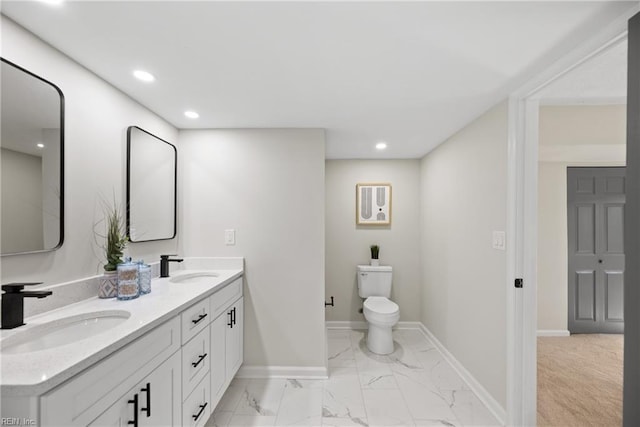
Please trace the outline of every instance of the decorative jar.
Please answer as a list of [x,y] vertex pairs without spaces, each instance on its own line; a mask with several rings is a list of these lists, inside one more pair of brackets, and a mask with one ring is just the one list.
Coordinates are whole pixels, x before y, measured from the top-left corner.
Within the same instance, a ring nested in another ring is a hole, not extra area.
[[144,263],[144,261],[138,261],[138,270],[139,286],[140,294],[147,294],[151,292],[151,266]]
[[132,263],[129,258],[125,263],[118,264],[117,268],[118,276],[118,285],[117,300],[128,300],[137,298],[140,294],[138,264]]
[[113,298],[117,296],[118,280],[117,271],[104,271],[104,274],[100,278],[98,293],[99,298]]

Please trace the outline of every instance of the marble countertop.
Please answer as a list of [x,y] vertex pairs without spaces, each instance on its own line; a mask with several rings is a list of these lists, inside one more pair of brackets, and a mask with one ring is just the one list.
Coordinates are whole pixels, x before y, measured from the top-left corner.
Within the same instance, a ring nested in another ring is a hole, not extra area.
[[120,301],[116,299],[100,299],[95,297],[35,316],[25,319],[26,325],[15,329],[0,331],[0,348],[3,341],[17,334],[51,321],[90,312],[113,310],[126,310],[132,315],[119,325],[88,338],[49,349],[24,353],[8,354],[2,353],[0,357],[0,388],[3,396],[31,396],[43,394],[130,343],[151,330],[177,315],[196,302],[218,291],[243,275],[243,258],[210,259],[202,258],[185,259],[181,269],[172,263],[172,277],[205,270],[217,273],[218,277],[207,277],[202,280],[172,283],[169,278],[161,278],[153,279],[151,293],[130,301]]

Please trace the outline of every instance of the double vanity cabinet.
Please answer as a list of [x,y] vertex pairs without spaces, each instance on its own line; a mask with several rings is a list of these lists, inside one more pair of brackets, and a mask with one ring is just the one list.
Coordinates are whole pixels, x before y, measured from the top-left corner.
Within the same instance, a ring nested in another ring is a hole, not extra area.
[[[205,424],[243,361],[243,280],[241,276],[220,284],[213,293],[206,292],[192,304],[116,351],[73,376],[56,387],[36,397],[8,397],[3,393],[2,417],[12,417],[37,420],[37,426],[201,426]],[[8,404],[18,410],[14,415]],[[193,286],[185,283],[179,286]]]

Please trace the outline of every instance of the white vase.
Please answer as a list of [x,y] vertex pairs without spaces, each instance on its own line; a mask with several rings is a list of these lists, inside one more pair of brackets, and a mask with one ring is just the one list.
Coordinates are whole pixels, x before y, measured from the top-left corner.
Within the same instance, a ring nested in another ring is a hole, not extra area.
[[379,266],[379,259],[371,259],[370,264],[372,266]]
[[118,280],[117,271],[105,271],[103,276],[99,279],[100,281],[98,293],[99,298],[113,298],[117,296],[117,290]]

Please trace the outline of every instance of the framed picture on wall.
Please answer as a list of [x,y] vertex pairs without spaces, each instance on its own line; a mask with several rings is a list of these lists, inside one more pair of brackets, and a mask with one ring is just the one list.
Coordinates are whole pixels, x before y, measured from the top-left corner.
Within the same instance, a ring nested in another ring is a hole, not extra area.
[[360,183],[356,185],[356,225],[391,225],[392,188],[390,184],[386,183]]

